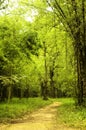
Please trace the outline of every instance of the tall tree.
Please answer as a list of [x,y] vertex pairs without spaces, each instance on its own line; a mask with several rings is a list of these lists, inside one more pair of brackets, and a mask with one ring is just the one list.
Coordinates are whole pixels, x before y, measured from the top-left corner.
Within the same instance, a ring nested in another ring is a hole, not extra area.
[[85,61],[86,57],[86,30],[85,32],[86,28],[86,20],[85,16],[86,17],[85,13],[86,11],[85,9],[86,5],[86,1],[84,0],[79,1],[79,0],[75,1],[77,0],[71,0],[67,1],[63,0],[59,1],[60,0],[55,0],[51,1],[47,0],[47,2],[51,7],[56,14],[62,24],[64,25],[65,29],[70,35],[73,41],[73,45],[75,53],[77,68],[77,95],[76,93],[78,104],[81,105],[86,102],[86,59]]

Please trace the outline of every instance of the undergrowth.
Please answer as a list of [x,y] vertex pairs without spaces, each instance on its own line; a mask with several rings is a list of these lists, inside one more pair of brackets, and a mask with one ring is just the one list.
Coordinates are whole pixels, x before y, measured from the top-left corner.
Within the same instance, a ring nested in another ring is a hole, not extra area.
[[80,107],[75,105],[75,103],[73,99],[63,98],[65,99],[58,99],[58,101],[62,102],[62,105],[58,107],[57,112],[57,122],[69,127],[78,128],[81,130],[86,130],[86,108],[84,107]]

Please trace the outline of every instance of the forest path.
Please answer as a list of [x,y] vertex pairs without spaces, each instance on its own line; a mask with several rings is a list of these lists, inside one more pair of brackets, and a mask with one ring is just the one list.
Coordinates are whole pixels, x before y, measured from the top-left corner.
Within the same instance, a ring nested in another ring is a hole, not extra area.
[[57,123],[56,120],[56,115],[57,107],[58,107],[62,104],[58,102],[56,102],[52,104],[40,109],[35,112],[31,113],[33,114],[28,114],[24,116],[22,120],[16,120],[15,122],[11,122],[15,124],[10,124],[6,126],[2,125],[0,128],[0,130],[75,130],[77,129],[67,128],[66,127],[62,125]]

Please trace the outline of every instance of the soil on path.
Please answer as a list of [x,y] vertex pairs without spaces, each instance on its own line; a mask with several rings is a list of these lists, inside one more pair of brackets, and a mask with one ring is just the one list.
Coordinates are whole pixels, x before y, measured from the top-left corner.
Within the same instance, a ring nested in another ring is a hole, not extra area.
[[60,126],[56,121],[56,115],[57,107],[61,105],[61,103],[56,102],[50,105],[40,109],[38,111],[31,113],[33,114],[28,114],[23,117],[23,119],[19,120],[15,120],[17,121],[10,123],[12,124],[4,125],[0,126],[0,130],[75,130],[77,129],[68,128],[60,124]]

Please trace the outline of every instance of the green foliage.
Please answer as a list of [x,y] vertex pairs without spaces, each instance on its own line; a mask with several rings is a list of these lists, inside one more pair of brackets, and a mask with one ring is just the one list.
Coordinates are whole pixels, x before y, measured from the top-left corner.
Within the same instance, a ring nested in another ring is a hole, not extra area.
[[[36,31],[33,30],[35,29],[31,29],[30,24],[23,19],[17,17],[9,16],[1,16],[0,27],[0,61],[1,61],[0,68],[0,84],[3,86],[6,86],[7,90],[10,84],[11,86],[11,91],[13,91],[15,84],[15,89],[19,88],[22,89],[23,87],[23,90],[27,88],[26,86],[29,86],[29,82],[26,83],[26,78],[24,78],[29,76],[29,63],[31,59],[31,56],[29,55],[38,55],[37,49],[38,50],[39,48],[39,40],[37,39],[37,35]],[[1,96],[0,97],[2,101],[6,97],[6,95],[2,94],[2,87],[0,90],[0,95],[3,95]],[[26,67],[27,69],[27,62],[28,64],[28,74],[27,71],[25,69]],[[3,92],[5,88],[3,87]],[[13,95],[15,95],[14,93]],[[19,87],[20,86],[22,87]],[[3,96],[5,97],[2,97]]]
[[8,0],[1,0],[0,3],[0,10],[6,9],[8,5]]
[[18,80],[16,76],[14,75],[15,76],[12,75],[8,77],[2,76],[0,76],[0,80],[3,86],[8,86],[18,82]]
[[[51,9],[49,11],[49,6],[46,2],[42,1],[30,1],[25,0],[25,1],[19,0],[21,1],[16,1],[16,8],[14,3],[14,6],[10,0],[8,7],[10,8],[11,7],[10,11],[8,8],[5,11],[0,17],[0,63],[1,61],[0,68],[0,86],[1,84],[0,93],[0,100],[9,97],[21,97],[19,98],[26,97],[32,97],[41,95],[41,84],[45,82],[47,79],[47,92],[48,96],[53,95],[52,92],[52,88],[53,88],[55,95],[55,97],[59,97],[59,95],[64,96],[70,96],[74,95],[74,92],[76,76],[74,73],[73,51],[72,45],[72,41],[65,31],[65,30],[62,23],[56,17],[56,16],[55,12]],[[3,93],[5,89],[7,94],[7,95]],[[46,49],[46,56],[44,56],[45,51]],[[9,86],[11,87],[9,91],[8,90]],[[6,12],[8,15],[5,15]],[[46,68],[45,65],[45,61],[46,63]]]

